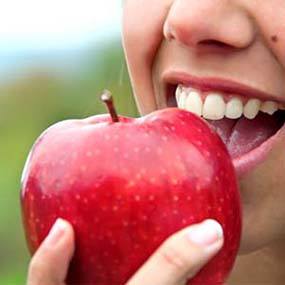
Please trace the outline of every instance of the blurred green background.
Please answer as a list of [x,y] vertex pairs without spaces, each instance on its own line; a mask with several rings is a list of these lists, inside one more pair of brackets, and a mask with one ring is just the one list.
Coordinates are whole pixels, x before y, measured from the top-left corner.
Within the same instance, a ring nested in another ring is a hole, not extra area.
[[[59,46],[53,42],[52,33],[48,35],[52,46],[44,43],[36,48],[32,36],[30,43],[26,41],[21,50],[21,41],[11,41],[11,46],[7,46],[7,42],[0,31],[0,169],[0,189],[1,193],[0,206],[0,285],[21,285],[25,284],[29,255],[26,245],[21,220],[21,212],[19,199],[21,174],[25,160],[33,143],[43,130],[55,122],[70,118],[81,118],[100,113],[105,113],[105,107],[100,103],[99,96],[101,91],[106,88],[113,93],[116,105],[119,113],[128,116],[138,116],[132,95],[120,38],[118,17],[116,21],[104,23],[89,31],[89,37],[78,37],[73,41],[71,28],[68,32],[70,40],[65,43],[58,41]],[[113,13],[120,13],[118,0],[110,0],[105,5],[113,4]],[[96,4],[103,1],[92,0],[95,9]],[[41,40],[45,41],[45,35],[41,33]],[[5,49],[1,49],[1,44],[5,43]],[[64,37],[64,31],[60,36]],[[93,13],[95,19],[97,14]]]

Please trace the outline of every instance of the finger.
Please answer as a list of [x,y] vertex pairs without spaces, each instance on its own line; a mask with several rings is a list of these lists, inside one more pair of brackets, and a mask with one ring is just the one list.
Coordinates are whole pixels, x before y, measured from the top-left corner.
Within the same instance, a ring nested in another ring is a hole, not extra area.
[[223,230],[219,223],[213,220],[205,220],[203,223],[190,226],[178,232],[166,240],[149,259],[128,282],[127,285],[143,285],[147,284],[166,285],[184,284],[189,279],[193,278],[198,271],[220,250],[223,244]]
[[33,257],[31,261],[29,269],[27,285],[63,285],[66,277],[70,261],[74,251],[74,233],[71,225],[67,222],[61,219],[58,219],[52,228],[48,236],[43,242]]

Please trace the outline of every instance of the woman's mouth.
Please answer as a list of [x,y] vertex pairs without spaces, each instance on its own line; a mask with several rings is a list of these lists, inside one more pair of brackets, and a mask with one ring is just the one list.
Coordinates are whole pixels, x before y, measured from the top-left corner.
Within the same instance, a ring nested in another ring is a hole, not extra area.
[[[214,129],[220,136],[226,145],[234,163],[238,176],[243,175],[252,169],[265,159],[267,155],[273,147],[276,140],[285,135],[285,103],[274,100],[271,96],[250,92],[250,96],[245,96],[246,90],[234,93],[229,87],[230,92],[225,92],[226,88],[212,88],[204,83],[199,88],[199,84],[194,84],[182,82],[178,84],[168,84],[167,89],[167,106],[184,109],[204,118]],[[211,87],[214,85],[212,81]]]

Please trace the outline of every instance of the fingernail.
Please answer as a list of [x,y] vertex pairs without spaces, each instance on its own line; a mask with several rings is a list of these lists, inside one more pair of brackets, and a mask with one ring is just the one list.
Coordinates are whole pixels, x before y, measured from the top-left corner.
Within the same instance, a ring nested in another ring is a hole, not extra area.
[[58,218],[52,227],[46,239],[45,240],[45,244],[48,246],[52,246],[56,245],[63,236],[65,232],[66,228],[66,222],[62,219]]
[[223,231],[222,227],[218,222],[214,220],[209,219],[207,220],[206,220],[200,224],[196,225],[189,229],[188,234],[187,234],[189,239],[194,243],[198,245],[205,246],[209,246],[213,244],[219,240],[223,238]]

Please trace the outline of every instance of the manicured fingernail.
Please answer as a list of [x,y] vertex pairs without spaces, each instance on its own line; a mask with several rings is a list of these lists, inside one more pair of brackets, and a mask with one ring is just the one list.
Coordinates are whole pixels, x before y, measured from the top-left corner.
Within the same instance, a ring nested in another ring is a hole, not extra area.
[[46,239],[45,240],[45,244],[48,246],[53,246],[57,244],[64,234],[67,226],[65,221],[59,218],[58,218],[52,227]]
[[209,246],[213,244],[219,240],[223,238],[223,231],[222,227],[218,222],[214,220],[208,219],[198,225],[196,225],[189,229],[188,234],[188,238],[194,243],[203,246]]

